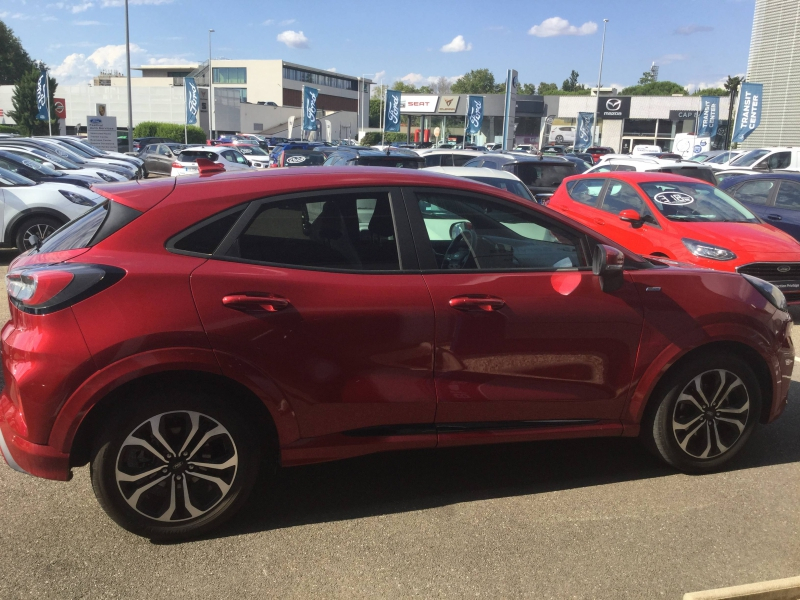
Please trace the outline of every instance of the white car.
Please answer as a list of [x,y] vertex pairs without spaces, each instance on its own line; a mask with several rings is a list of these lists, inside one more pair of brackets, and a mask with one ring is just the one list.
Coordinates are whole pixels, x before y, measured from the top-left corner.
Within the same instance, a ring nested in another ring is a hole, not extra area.
[[628,156],[618,157],[611,155],[606,155],[598,164],[584,172],[584,175],[595,173],[604,173],[614,171],[661,172],[684,176],[705,181],[714,185],[718,184],[714,172],[711,168],[701,163],[690,161],[676,160],[642,156]]
[[635,156],[648,153],[662,153],[662,147],[655,145],[641,145],[641,144],[633,147],[631,155]]
[[253,167],[261,169],[269,168],[269,153],[265,151],[259,146],[240,146],[235,149],[236,151],[244,155]]
[[208,146],[197,146],[183,150],[173,164],[171,176],[178,176],[196,174],[198,173],[198,168],[196,162],[198,158],[202,158],[223,164],[226,171],[236,171],[251,170],[254,168],[246,158],[237,150],[230,147]]
[[725,169],[750,169],[760,172],[800,172],[800,148],[788,147],[777,147],[775,148],[764,148],[747,151],[720,168]]
[[116,167],[122,168],[131,172],[134,178],[138,173],[141,174],[140,168],[128,161],[121,159],[104,155],[83,146],[83,145],[66,140],[67,139],[51,138],[34,138],[38,140],[43,140],[63,149],[78,155],[84,160]]
[[67,222],[80,216],[88,210],[106,199],[88,189],[67,184],[53,183],[36,183],[26,178],[4,169],[0,169],[0,197],[2,201],[2,217],[4,226],[0,230],[0,244],[26,250],[37,244],[34,235],[40,241],[46,238]]
[[564,142],[569,142],[574,143],[575,139],[575,126],[553,126],[548,136],[549,142],[554,142],[560,144]]
[[116,159],[132,165],[139,170],[143,169],[144,161],[138,157],[116,151],[101,150],[92,145],[86,139],[75,136],[54,136],[54,139],[62,140],[90,153],[102,157]]
[[425,167],[436,167],[440,166],[447,167],[459,167],[475,157],[487,154],[482,151],[472,150],[428,149],[418,151],[417,153],[425,159]]
[[125,177],[111,171],[94,168],[83,168],[55,155],[50,154],[44,151],[29,147],[22,147],[8,146],[2,145],[0,149],[5,150],[16,155],[67,174],[83,175],[95,179],[99,182],[107,182],[126,181]]
[[427,172],[437,173],[465,178],[480,182],[509,192],[532,202],[536,201],[529,189],[518,177],[509,172],[501,170],[482,167],[428,167],[423,169]]
[[502,143],[486,143],[485,146],[487,150],[492,151],[497,150],[501,150],[502,148]]

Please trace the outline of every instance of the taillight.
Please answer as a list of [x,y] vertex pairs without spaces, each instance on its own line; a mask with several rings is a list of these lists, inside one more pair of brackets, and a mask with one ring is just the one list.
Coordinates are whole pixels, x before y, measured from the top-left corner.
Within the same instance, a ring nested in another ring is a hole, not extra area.
[[183,169],[184,167],[181,163],[177,162],[173,162],[171,166],[174,168]]
[[6,284],[9,300],[18,309],[24,312],[38,315],[51,313],[68,307],[109,287],[121,279],[125,275],[125,271],[119,268],[102,265],[71,263],[63,263],[54,265],[40,265],[9,272],[6,276]]

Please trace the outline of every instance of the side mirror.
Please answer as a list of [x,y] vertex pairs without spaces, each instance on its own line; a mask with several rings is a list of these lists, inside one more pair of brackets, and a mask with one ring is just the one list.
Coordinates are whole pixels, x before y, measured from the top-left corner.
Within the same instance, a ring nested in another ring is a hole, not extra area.
[[464,231],[471,228],[471,224],[466,221],[459,221],[451,224],[449,231],[450,240],[454,240],[464,233]]
[[752,166],[753,170],[763,171],[767,171],[771,170],[769,167],[768,161],[764,160]]
[[619,219],[626,222],[630,223],[635,230],[642,227],[645,221],[636,210],[632,209],[625,209],[619,213]]
[[51,162],[46,161],[42,163],[43,166],[51,169],[56,170],[56,166]]
[[605,292],[613,292],[621,288],[624,282],[624,254],[619,250],[613,247],[601,244],[597,244],[593,253],[593,262],[592,267],[594,275],[600,276],[600,282],[601,290]]

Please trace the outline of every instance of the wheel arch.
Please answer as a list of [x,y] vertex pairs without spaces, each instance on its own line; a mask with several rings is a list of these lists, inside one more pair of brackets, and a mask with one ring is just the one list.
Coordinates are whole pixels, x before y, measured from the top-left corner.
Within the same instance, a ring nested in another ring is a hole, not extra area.
[[48,216],[59,220],[64,224],[70,220],[67,216],[57,210],[45,207],[27,208],[16,214],[8,223],[4,231],[4,241],[14,241],[16,237],[17,227],[26,220],[31,217],[38,215]]

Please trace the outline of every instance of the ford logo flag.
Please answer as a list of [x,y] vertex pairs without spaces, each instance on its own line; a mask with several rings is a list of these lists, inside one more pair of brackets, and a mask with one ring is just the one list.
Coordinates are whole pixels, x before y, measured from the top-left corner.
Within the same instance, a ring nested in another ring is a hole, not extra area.
[[49,106],[47,72],[45,69],[41,69],[36,88],[37,119],[45,121],[49,120]]
[[468,96],[467,111],[467,119],[466,134],[473,135],[480,133],[481,129],[484,111],[484,96]]
[[757,128],[760,123],[762,109],[763,89],[763,85],[756,83],[746,83],[742,84],[739,104],[732,142],[741,143]]
[[576,135],[574,145],[575,150],[582,152],[584,151],[592,145],[592,129],[594,125],[594,114],[589,112],[579,112],[578,115],[576,130]]
[[713,137],[717,134],[719,122],[718,117],[719,113],[720,97],[701,96],[701,108],[697,117],[697,131],[696,133],[698,137]]
[[185,121],[187,125],[196,125],[198,120],[199,104],[199,93],[193,77],[185,77],[184,80],[186,107],[186,119]]
[[302,128],[306,131],[316,131],[317,127],[317,117],[316,119],[318,90],[314,88],[303,86],[303,102],[302,113],[303,121]]
[[401,92],[393,90],[387,90],[386,95],[386,102],[384,120],[384,131],[389,132],[400,132],[400,114]]

